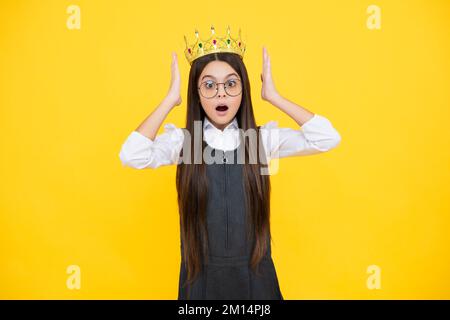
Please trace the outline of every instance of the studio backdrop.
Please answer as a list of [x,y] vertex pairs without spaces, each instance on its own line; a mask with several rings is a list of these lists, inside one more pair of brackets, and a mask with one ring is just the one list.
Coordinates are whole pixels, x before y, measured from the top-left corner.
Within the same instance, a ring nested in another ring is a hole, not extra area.
[[229,25],[233,33],[240,28],[247,45],[244,61],[249,73],[253,105],[258,125],[276,119],[281,127],[299,128],[293,120],[261,98],[262,46],[269,50],[274,81],[284,97],[330,119],[342,138],[338,147],[323,154],[279,159],[277,172],[271,176],[272,195],[271,204],[272,253],[284,299],[450,299],[450,196],[449,192],[450,92],[450,2],[445,0],[237,1],[216,2],[169,1],[5,0],[0,2],[0,299],[176,299],[180,266],[180,229],[175,180],[176,166],[138,170],[122,165],[118,154],[127,136],[151,113],[166,95],[170,84],[171,51],[177,53],[181,76],[183,102],[170,113],[165,122],[185,127],[189,65],[184,57],[185,37],[192,43],[195,30],[207,35],[212,24],[221,35]]

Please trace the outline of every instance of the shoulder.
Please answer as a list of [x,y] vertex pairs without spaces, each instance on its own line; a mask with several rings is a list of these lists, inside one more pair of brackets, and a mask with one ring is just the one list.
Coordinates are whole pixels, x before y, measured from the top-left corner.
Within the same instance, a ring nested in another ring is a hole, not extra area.
[[272,120],[267,122],[262,125],[258,126],[258,128],[263,129],[274,129],[278,128],[278,121],[277,121]]

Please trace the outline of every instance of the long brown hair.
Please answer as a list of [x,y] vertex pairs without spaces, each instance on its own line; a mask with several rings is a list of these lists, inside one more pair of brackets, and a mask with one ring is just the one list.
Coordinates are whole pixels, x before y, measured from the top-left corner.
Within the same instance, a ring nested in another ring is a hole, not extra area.
[[[198,150],[201,143],[201,153],[205,146],[202,129],[199,135],[194,135],[194,121],[203,121],[206,115],[201,105],[197,85],[198,79],[205,66],[211,61],[218,60],[227,62],[241,77],[242,89],[242,100],[236,116],[239,128],[245,131],[251,128],[256,131],[258,140],[257,147],[263,149],[259,129],[256,125],[252,106],[250,84],[246,68],[240,56],[233,53],[212,53],[194,60],[190,70],[188,87],[186,129],[194,139],[189,139],[191,152],[189,164],[182,162],[177,166],[176,181],[180,219],[180,230],[182,245],[182,260],[185,264],[187,272],[187,282],[192,283],[202,269],[202,262],[207,256],[208,248],[206,210],[208,190],[208,182],[206,174],[206,165],[202,158],[199,164],[195,163],[193,150]],[[254,241],[250,263],[251,269],[256,270],[260,261],[266,253],[271,240],[270,229],[270,176],[261,174],[261,167],[267,167],[265,162],[261,164],[260,159],[249,161],[249,152],[248,141],[245,139],[245,162],[243,166],[243,183],[245,192],[246,208],[250,218],[250,227],[247,236],[253,237]],[[184,147],[180,153],[182,157]]]

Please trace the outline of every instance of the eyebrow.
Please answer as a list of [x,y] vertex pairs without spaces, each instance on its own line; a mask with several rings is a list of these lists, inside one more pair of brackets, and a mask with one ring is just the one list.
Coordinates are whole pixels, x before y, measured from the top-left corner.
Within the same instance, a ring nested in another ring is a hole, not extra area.
[[[200,79],[202,80],[206,77],[210,77],[216,79],[214,76],[210,75],[205,75]],[[240,77],[235,73],[231,73],[229,74],[224,78],[227,78],[232,75],[234,75],[238,77]]]

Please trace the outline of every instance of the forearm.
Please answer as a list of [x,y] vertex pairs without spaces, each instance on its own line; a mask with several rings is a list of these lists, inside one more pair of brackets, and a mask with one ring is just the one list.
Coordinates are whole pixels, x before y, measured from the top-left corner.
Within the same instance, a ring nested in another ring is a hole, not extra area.
[[175,105],[170,99],[165,98],[157,107],[135,130],[152,140],[154,140],[161,125],[169,113]]
[[292,102],[278,94],[275,97],[271,98],[269,102],[284,112],[297,122],[301,126],[313,117],[315,114],[306,109]]

